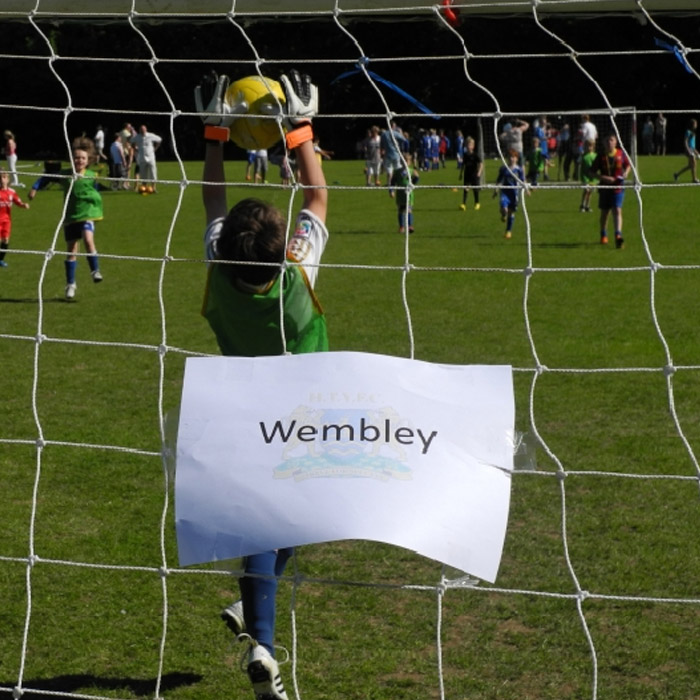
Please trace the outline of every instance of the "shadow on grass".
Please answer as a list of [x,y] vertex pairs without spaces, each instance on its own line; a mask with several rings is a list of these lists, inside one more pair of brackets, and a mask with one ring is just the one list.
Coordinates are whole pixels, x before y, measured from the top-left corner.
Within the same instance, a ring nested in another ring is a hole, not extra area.
[[[23,692],[21,696],[23,700],[38,700],[48,693],[72,693],[76,691],[92,688],[103,690],[128,690],[137,697],[154,697],[156,685],[156,679],[118,678],[111,678],[95,676],[87,674],[68,674],[47,678],[29,679],[24,682]],[[165,691],[173,690],[179,687],[193,685],[203,680],[201,675],[189,673],[170,673],[162,675],[160,690]],[[14,684],[1,683],[0,688],[10,690],[14,688]]]
[[546,243],[541,243],[533,244],[533,248],[548,249],[564,249],[587,248],[602,247],[598,241],[594,241],[592,242],[568,242]]
[[[15,304],[38,304],[38,298],[0,298],[0,303]],[[60,304],[69,303],[75,303],[75,300],[68,300],[64,298],[48,298],[43,300],[43,304],[62,303]]]

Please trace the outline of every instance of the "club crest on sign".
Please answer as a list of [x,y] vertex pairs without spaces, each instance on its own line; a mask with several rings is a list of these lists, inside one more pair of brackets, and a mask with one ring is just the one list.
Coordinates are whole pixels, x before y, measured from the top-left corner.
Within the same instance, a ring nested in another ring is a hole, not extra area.
[[[360,478],[408,480],[412,478],[412,470],[407,464],[407,450],[413,446],[425,451],[426,442],[423,431],[410,428],[393,409],[387,407],[376,409],[314,409],[301,405],[287,418],[271,425],[261,423],[261,433],[268,444],[275,441],[282,442],[282,461],[274,470],[274,478],[301,480],[312,478]],[[435,438],[433,433],[428,442]]]

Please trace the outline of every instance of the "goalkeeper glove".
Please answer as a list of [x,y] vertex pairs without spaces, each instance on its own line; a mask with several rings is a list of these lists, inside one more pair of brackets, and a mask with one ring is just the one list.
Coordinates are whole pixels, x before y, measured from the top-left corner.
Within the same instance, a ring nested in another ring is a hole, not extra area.
[[248,112],[248,106],[240,93],[231,105],[225,99],[229,83],[229,77],[225,75],[218,76],[212,69],[195,88],[194,92],[195,106],[201,117],[205,126],[205,139],[222,142],[229,139],[229,128],[236,116]]
[[285,126],[290,130],[286,137],[286,142],[289,149],[295,148],[306,141],[314,139],[311,127],[311,120],[318,112],[318,87],[312,83],[309,75],[300,73],[293,69],[289,75],[282,75],[280,79],[285,93]]

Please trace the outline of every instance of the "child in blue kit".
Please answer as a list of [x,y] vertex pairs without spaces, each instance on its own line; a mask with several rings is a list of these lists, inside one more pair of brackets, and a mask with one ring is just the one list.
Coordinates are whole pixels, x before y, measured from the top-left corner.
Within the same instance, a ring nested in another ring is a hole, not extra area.
[[500,190],[494,191],[494,198],[500,191],[500,208],[501,220],[507,223],[504,237],[508,239],[512,238],[512,229],[518,205],[518,198],[520,189],[524,183],[524,173],[522,167],[518,165],[519,157],[518,151],[510,150],[508,154],[508,165],[502,165],[499,171],[496,184],[500,186]]
[[[237,115],[245,112],[247,105],[239,104],[232,108],[223,99],[228,83],[227,76],[221,76],[215,84],[204,83],[194,92],[198,110],[210,114],[205,119],[206,149],[202,192],[207,224],[205,242],[207,260],[238,261],[242,264],[210,264],[203,310],[224,355],[253,356],[324,351],[328,349],[325,317],[314,292],[319,263],[328,238],[326,226],[327,192],[323,171],[314,149],[311,119],[317,112],[318,92],[308,76],[291,71],[289,76],[280,76],[285,94],[286,149],[295,157],[303,192],[303,207],[297,216],[293,236],[286,242],[286,220],[280,211],[267,202],[251,198],[241,200],[229,211],[227,204],[222,145],[228,138],[228,128]],[[274,643],[277,581],[294,550],[287,548],[244,557],[244,575],[239,582],[241,598],[224,609],[221,616],[238,638],[250,642],[246,668],[257,700],[288,700],[275,658]],[[206,108],[203,93],[208,86],[214,93]],[[280,324],[280,303],[284,318]]]

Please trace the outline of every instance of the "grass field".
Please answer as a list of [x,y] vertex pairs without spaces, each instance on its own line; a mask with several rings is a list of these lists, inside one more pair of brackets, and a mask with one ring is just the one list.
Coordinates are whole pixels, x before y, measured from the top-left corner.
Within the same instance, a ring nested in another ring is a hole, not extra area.
[[[626,193],[624,251],[598,244],[598,215],[579,213],[580,189],[542,186],[520,207],[513,239],[507,242],[491,190],[482,193],[482,210],[461,212],[456,166],[422,175],[415,207],[415,235],[399,236],[395,206],[384,188],[364,189],[361,161],[327,162],[331,236],[317,288],[328,318],[332,349],[382,353],[444,363],[513,365],[518,431],[541,438],[528,468],[515,473],[505,552],[496,586],[441,587],[442,565],[390,546],[367,542],[338,542],[298,550],[299,586],[281,582],[277,637],[288,648],[292,642],[290,604],[294,593],[298,639],[298,681],[302,698],[382,700],[440,698],[439,647],[446,698],[452,700],[699,699],[700,529],[697,453],[700,448],[700,330],[696,312],[700,289],[700,187],[667,187],[683,158],[641,158],[642,209],[633,190]],[[161,163],[159,195],[105,191],[105,219],[96,230],[105,282],[93,286],[80,259],[76,302],[65,302],[59,188],[40,193],[29,211],[14,209],[12,247],[0,276],[2,379],[0,461],[3,524],[0,534],[0,695],[10,695],[21,674],[26,699],[62,695],[132,699],[156,696],[184,700],[253,696],[238,665],[241,652],[217,617],[238,586],[233,575],[214,567],[178,571],[171,500],[166,510],[159,420],[177,407],[185,356],[217,352],[213,337],[199,313],[205,273],[201,240],[204,220],[198,185],[181,187],[182,175],[175,163]],[[229,162],[230,198],[262,194],[286,209],[290,190],[244,184],[242,161]],[[200,178],[201,163],[185,163],[187,181]],[[281,669],[292,698],[291,664]],[[22,651],[28,605],[31,609],[25,655]],[[494,182],[497,162],[488,162],[488,181]],[[27,555],[39,557],[28,572]],[[160,668],[164,624],[168,629]]]

